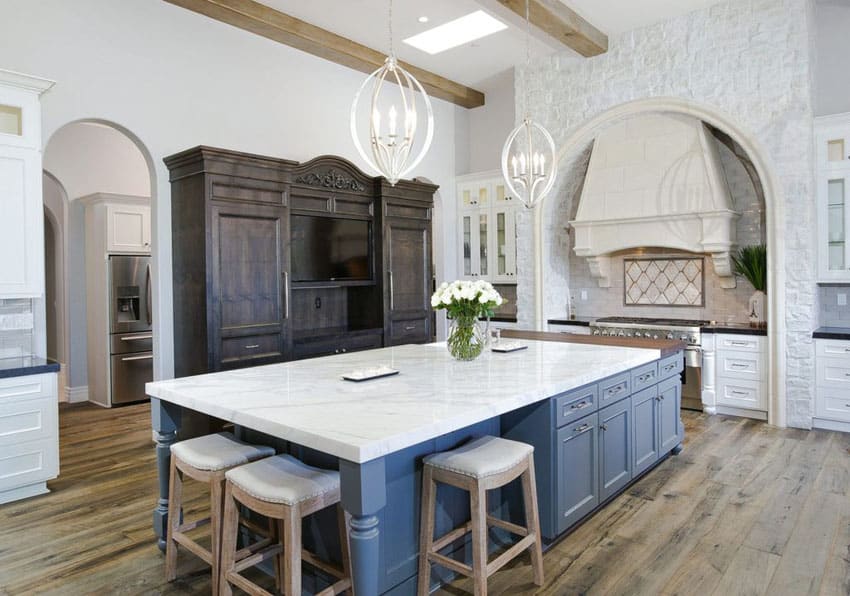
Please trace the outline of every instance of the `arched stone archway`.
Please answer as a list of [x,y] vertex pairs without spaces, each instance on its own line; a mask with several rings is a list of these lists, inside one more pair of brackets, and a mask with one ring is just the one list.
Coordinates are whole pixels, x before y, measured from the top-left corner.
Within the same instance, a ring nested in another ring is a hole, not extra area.
[[[654,112],[676,113],[697,118],[727,134],[747,153],[763,187],[766,212],[766,236],[768,251],[768,330],[769,361],[768,387],[769,397],[768,422],[780,426],[786,426],[786,358],[785,283],[785,240],[782,231],[786,215],[782,190],[765,150],[753,133],[738,126],[732,117],[713,107],[685,99],[660,97],[633,101],[618,105],[594,117],[572,132],[559,149],[558,157],[559,169],[570,166],[579,159],[599,132],[614,123],[632,116]],[[520,304],[520,309],[534,313],[533,322],[535,328],[542,329],[551,306],[546,299],[547,281],[551,279],[556,287],[564,286],[566,280],[553,269],[552,247],[560,247],[559,256],[570,250],[568,239],[557,236],[564,230],[563,219],[569,215],[557,212],[562,200],[554,200],[555,196],[569,191],[570,180],[558,181],[555,193],[539,207],[534,210],[533,216],[520,221],[527,238],[534,237],[534,243],[526,241],[525,248],[533,254],[533,267],[524,272],[518,282],[529,284],[535,290],[530,294],[533,304]],[[528,234],[533,227],[534,234]]]

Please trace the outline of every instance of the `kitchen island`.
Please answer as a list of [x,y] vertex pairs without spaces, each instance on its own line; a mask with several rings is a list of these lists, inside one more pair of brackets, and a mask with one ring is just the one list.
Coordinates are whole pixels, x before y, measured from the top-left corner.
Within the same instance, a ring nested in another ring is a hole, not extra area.
[[[154,514],[155,530],[162,539],[166,529],[169,447],[177,438],[183,408],[229,421],[241,428],[281,440],[276,446],[313,464],[340,469],[342,505],[351,514],[350,533],[355,592],[362,595],[414,593],[418,539],[419,475],[423,456],[454,447],[477,434],[505,434],[535,444],[541,509],[551,514],[547,533],[551,538],[567,528],[554,516],[574,493],[582,500],[564,518],[577,521],[576,514],[586,515],[627,485],[635,475],[632,421],[646,413],[645,409],[633,411],[632,396],[654,389],[655,398],[645,403],[660,403],[658,387],[665,378],[676,398],[681,357],[679,352],[663,357],[659,349],[523,340],[529,348],[512,353],[487,353],[473,362],[453,361],[442,344],[407,345],[157,382],[148,384],[158,455],[160,499]],[[600,473],[585,466],[588,478],[612,481],[592,489],[593,499],[575,493],[573,487],[587,482],[565,482],[556,463],[574,464],[583,452],[559,452],[555,441],[565,429],[582,429],[576,437],[598,436],[603,411],[615,406],[621,414],[611,427],[620,433],[606,454],[594,448],[589,461],[598,462]],[[675,400],[675,429],[661,442],[656,407],[652,407],[653,457],[640,460],[643,472],[681,444],[683,432]],[[437,532],[444,532],[467,516],[467,499],[459,492],[441,491]],[[357,383],[341,380],[348,372],[384,366],[400,371],[398,375]],[[617,462],[618,451],[627,470],[609,474]],[[315,536],[333,536],[335,532],[315,532]]]

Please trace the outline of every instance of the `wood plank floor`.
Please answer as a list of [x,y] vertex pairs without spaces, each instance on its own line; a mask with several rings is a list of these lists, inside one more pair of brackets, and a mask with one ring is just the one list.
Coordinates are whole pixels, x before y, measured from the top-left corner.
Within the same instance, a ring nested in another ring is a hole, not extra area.
[[[850,435],[820,431],[781,430],[748,420],[685,412],[686,448],[679,457],[671,457],[545,555],[546,585],[533,587],[528,560],[522,558],[490,579],[490,595],[538,594],[542,595],[603,594],[643,595],[710,594],[721,596],[816,594],[842,596],[850,595]],[[61,476],[50,484],[51,494],[0,506],[0,594],[209,594],[208,572],[185,563],[183,577],[170,585],[163,582],[163,561],[151,529],[151,516],[157,493],[148,404],[107,410],[88,405],[62,406],[60,416]],[[190,510],[201,511],[206,505],[205,496],[195,487],[189,490]],[[439,591],[443,595],[465,595],[471,587],[465,580]]]

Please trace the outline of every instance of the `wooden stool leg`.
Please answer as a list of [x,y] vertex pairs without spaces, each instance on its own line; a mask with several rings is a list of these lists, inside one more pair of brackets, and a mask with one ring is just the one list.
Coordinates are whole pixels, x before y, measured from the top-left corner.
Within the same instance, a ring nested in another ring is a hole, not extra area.
[[282,518],[275,521],[277,528],[277,539],[281,547],[281,551],[275,558],[273,562],[277,570],[277,573],[280,577],[280,584],[279,589],[282,594],[287,594],[288,580],[286,574],[286,569],[285,558],[287,554],[285,543],[285,522]]
[[210,532],[211,546],[212,594],[218,594],[218,587],[220,572],[221,550],[221,537],[225,478],[223,473],[219,473],[212,478],[210,484],[210,509],[211,513]]
[[176,457],[172,456],[170,466],[168,517],[165,570],[166,581],[170,582],[176,579],[177,569],[177,544],[174,538],[174,534],[178,529],[180,525],[180,516],[182,504],[182,492],[183,484],[181,472],[177,468],[175,461]]
[[534,534],[535,540],[533,544],[529,546],[533,570],[534,582],[537,586],[542,586],[544,582],[542,543],[540,531],[537,494],[533,460],[533,456],[530,455],[527,469],[521,477],[523,491],[526,525],[529,532]]
[[[270,517],[268,519],[268,529],[270,538],[274,541],[281,543],[283,534],[281,524],[279,528],[280,521]],[[275,576],[275,587],[278,592],[282,592],[283,588],[283,583],[281,558],[282,552],[274,558],[273,565]]]
[[297,506],[288,507],[288,514],[284,522],[284,538],[283,542],[284,550],[284,577],[285,595],[290,596],[301,596],[301,564],[302,530],[300,513]]
[[477,481],[470,491],[471,505],[472,559],[474,590],[474,596],[487,596],[488,534],[486,500],[486,491]]
[[219,567],[218,594],[225,596],[232,596],[232,587],[226,578],[227,574],[234,566],[238,536],[239,514],[235,500],[232,495],[231,485],[227,482],[224,493],[224,508],[220,550],[221,548],[221,557]]
[[[337,503],[337,514],[341,548],[342,564],[343,570],[346,576],[350,579],[353,577],[351,568],[350,549],[348,534],[348,517],[341,504]],[[354,594],[353,587],[348,590],[352,595]]]
[[417,592],[418,596],[428,596],[430,589],[430,572],[431,568],[429,558],[432,547],[434,530],[436,498],[436,484],[433,479],[431,467],[426,465],[423,470],[420,506],[421,510],[419,531],[420,537],[418,579],[418,587]]

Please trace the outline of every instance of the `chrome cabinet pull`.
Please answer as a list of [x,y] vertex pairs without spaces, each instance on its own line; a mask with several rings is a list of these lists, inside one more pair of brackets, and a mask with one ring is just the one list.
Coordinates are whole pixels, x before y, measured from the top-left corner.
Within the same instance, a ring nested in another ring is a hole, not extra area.
[[582,426],[574,428],[574,432],[578,433],[576,434],[581,434],[589,430],[590,430],[591,426],[589,424],[585,423]]
[[734,395],[748,396],[749,394],[750,393],[736,390],[732,390],[731,393]]
[[260,347],[260,345],[258,344],[250,344],[252,345],[247,345],[243,348],[246,349],[255,349]]
[[153,358],[153,355],[141,355],[139,356],[135,356],[123,357],[122,356],[121,361],[126,362],[130,361],[149,360]]
[[416,327],[415,325],[409,325],[404,327],[404,329],[407,331],[411,331],[417,328]]
[[610,395],[608,396],[617,394],[621,392],[625,389],[625,384],[621,384],[607,390],[607,394]]
[[737,341],[732,340],[734,341],[730,341],[730,345],[746,347],[751,345],[751,342]]
[[142,334],[126,336],[120,338],[120,341],[134,341],[139,340],[152,339],[152,333],[148,333],[146,334]]
[[589,406],[591,404],[590,403],[586,401],[579,402],[581,403],[571,405],[570,408],[572,410],[579,410]]
[[288,272],[284,270],[283,274],[284,278],[284,295],[285,303],[284,318],[289,320],[290,312],[290,298],[289,279]]
[[603,431],[607,431],[608,429],[607,425],[602,423],[601,428]]
[[672,370],[677,365],[673,364],[669,364],[664,367],[664,371],[666,372]]
[[651,373],[647,373],[638,377],[639,382],[645,382],[650,379],[654,377],[654,373],[652,371]]
[[387,272],[388,276],[390,296],[390,311],[394,310],[394,295],[393,274],[391,270]]
[[734,368],[745,369],[749,368],[749,364],[735,363],[731,363],[730,366]]

